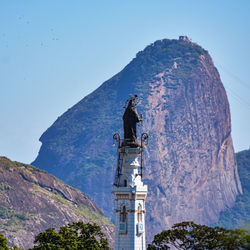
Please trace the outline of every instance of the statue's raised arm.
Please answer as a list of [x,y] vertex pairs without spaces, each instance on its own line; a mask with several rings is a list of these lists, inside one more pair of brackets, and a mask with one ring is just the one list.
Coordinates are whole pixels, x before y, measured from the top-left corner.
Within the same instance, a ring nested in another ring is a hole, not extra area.
[[126,105],[127,103],[127,106],[123,116],[124,137],[124,146],[137,147],[139,145],[136,140],[137,136],[136,135],[136,124],[142,120],[139,116],[135,107],[137,103],[138,98],[136,94],[134,97],[130,97],[125,104]]

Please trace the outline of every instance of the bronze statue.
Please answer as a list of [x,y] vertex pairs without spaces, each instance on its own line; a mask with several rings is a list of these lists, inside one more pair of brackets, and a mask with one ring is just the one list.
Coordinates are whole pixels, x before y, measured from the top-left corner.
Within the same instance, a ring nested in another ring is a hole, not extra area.
[[128,104],[124,113],[123,117],[124,137],[124,141],[123,145],[125,146],[136,147],[140,146],[136,140],[137,136],[136,135],[136,125],[137,123],[142,121],[142,118],[140,117],[139,116],[135,108],[135,107],[137,103],[134,102],[138,100],[138,98],[136,94],[134,97],[131,97],[127,100]]
[[[140,144],[137,140],[136,129],[136,125],[138,122],[142,122],[142,116],[139,116],[135,108],[138,102],[138,98],[136,94],[133,98],[132,96],[125,102],[124,107],[126,109],[123,116],[124,138],[123,142],[121,144],[120,136],[117,132],[113,136],[113,142],[117,141],[117,149],[118,153],[117,162],[117,167],[115,177],[114,186],[117,186],[122,185],[126,187],[127,186],[127,182],[125,182],[121,184],[120,181],[120,177],[122,174],[122,162],[123,156],[122,156],[125,151],[124,148],[140,148],[141,160],[141,169],[139,175],[143,176],[144,156],[144,148],[148,141],[148,134],[144,132],[143,134],[142,132],[140,139]],[[138,152],[137,150],[133,152]]]

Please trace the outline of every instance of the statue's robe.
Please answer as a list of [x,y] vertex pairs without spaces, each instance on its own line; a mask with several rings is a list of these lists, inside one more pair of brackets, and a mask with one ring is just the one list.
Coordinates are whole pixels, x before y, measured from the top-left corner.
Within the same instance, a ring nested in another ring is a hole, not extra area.
[[130,142],[136,142],[136,122],[137,124],[140,120],[140,118],[136,110],[132,105],[128,105],[123,116],[124,133],[124,137],[125,141]]

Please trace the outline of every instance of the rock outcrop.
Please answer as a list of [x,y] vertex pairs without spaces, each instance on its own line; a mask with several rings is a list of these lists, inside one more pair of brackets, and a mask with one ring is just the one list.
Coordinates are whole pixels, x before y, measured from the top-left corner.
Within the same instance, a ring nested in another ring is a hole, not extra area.
[[87,196],[45,172],[34,167],[33,166],[11,161],[4,157],[0,157],[0,232],[4,234],[8,239],[9,243],[16,246],[27,249],[33,246],[34,239],[37,234],[46,230],[47,228],[52,227],[57,229],[66,224],[78,221],[89,222],[94,222],[100,225],[112,245],[114,240],[114,227],[95,204]]
[[173,40],[164,39],[156,42],[147,47],[142,51],[119,73],[104,83],[96,90],[84,98],[61,116],[56,121],[40,138],[42,145],[38,156],[33,164],[48,171],[72,185],[76,185],[93,199],[110,219],[113,215],[113,198],[110,192],[112,186],[116,161],[116,153],[112,146],[112,134],[117,131],[122,132],[122,107],[129,94],[138,94],[141,101],[137,107],[139,112],[143,114],[144,120],[144,126],[138,129],[149,133],[149,142],[146,153],[144,182],[149,186],[149,193],[146,204],[147,208],[146,224],[148,229],[148,241],[155,234],[177,222],[185,220],[192,220],[197,223],[209,224],[218,220],[220,211],[233,205],[237,194],[241,192],[241,186],[238,175],[231,135],[230,111],[226,93],[218,73],[208,53],[198,45],[189,41]]

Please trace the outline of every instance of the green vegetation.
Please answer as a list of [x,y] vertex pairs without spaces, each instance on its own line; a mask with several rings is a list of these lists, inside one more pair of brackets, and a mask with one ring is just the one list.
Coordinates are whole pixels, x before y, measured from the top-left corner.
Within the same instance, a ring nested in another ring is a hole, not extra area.
[[235,204],[232,208],[226,210],[221,213],[220,216],[218,223],[215,223],[218,225],[227,228],[240,228],[245,229],[250,231],[250,149],[248,150],[242,151],[236,154],[236,158],[240,180],[242,185],[243,193],[242,195],[238,195]]
[[[150,92],[150,86],[146,83],[150,82],[155,75],[162,72],[167,69],[171,69],[175,61],[178,65],[178,67],[172,71],[173,76],[171,77],[174,79],[181,79],[184,81],[188,79],[193,70],[195,66],[197,66],[200,60],[200,56],[209,53],[198,45],[192,43],[182,42],[178,40],[171,40],[165,39],[163,40],[159,40],[147,47],[142,51],[138,53],[136,57],[129,65],[125,67],[123,75],[127,75],[127,82],[132,82],[135,89],[130,91],[131,92],[139,93],[145,96]],[[166,88],[176,89],[179,83],[173,84],[175,85],[169,84]]]
[[95,223],[102,223],[106,225],[111,225],[111,223],[106,217],[91,210],[85,206],[83,205],[79,205],[73,209],[79,216],[82,216],[86,218]]
[[31,165],[22,163],[21,162],[13,161],[12,161],[6,157],[0,157],[0,165],[1,167],[9,169],[10,168],[17,168],[21,170],[19,171],[25,171],[29,173],[30,174],[32,174],[33,171],[39,172],[43,172],[47,173],[46,171],[42,170],[39,169]]
[[78,215],[84,217],[89,220],[95,223],[111,224],[109,220],[104,216],[95,212],[87,207],[81,204],[79,204],[76,206],[70,201],[64,198],[60,193],[56,192],[54,192],[52,197],[58,202],[60,202],[60,203],[71,207],[74,212]]
[[147,47],[142,51],[136,54],[137,56],[128,67],[135,67],[135,70],[139,70],[141,74],[138,75],[150,76],[148,75],[156,72],[160,73],[168,67],[172,67],[174,61],[179,62],[188,70],[192,69],[193,66],[197,65],[201,55],[207,54],[207,51],[203,49],[198,45],[191,43],[181,42],[177,40],[171,40],[166,39],[158,41]]
[[5,183],[1,183],[0,185],[0,189],[1,191],[10,190],[14,188],[9,185]]
[[[25,173],[29,175],[33,175],[35,171],[36,172],[42,172],[47,174],[58,181],[70,188],[76,190],[75,188],[70,186],[64,182],[60,179],[48,173],[44,170],[37,168],[34,166],[29,164],[25,164],[20,162],[14,161],[12,161],[6,157],[0,157],[0,165],[1,167],[9,169],[10,168],[18,168],[20,172],[21,172]],[[8,190],[12,189],[12,187],[8,185],[7,186],[2,183],[0,185],[0,190]]]
[[2,250],[6,250],[10,249],[8,248],[8,244],[7,240],[4,236],[4,235],[0,233],[0,249]]
[[6,238],[5,238],[3,234],[0,233],[0,250],[22,250],[20,249],[15,246],[8,247],[8,242]]
[[66,226],[61,227],[59,231],[57,232],[54,231],[54,228],[50,228],[43,232],[37,235],[34,242],[34,243],[38,244],[31,249],[41,250],[48,249],[60,249],[62,250],[67,249],[76,250],[81,249],[106,250],[110,249],[108,246],[108,242],[101,230],[101,229],[98,225],[89,223],[85,224],[82,222],[75,222],[77,223],[70,224]]
[[53,198],[54,199],[58,202],[65,205],[70,205],[68,206],[72,205],[72,202],[64,198],[60,193],[56,192],[54,192],[52,196]]
[[111,222],[104,216],[95,212],[87,207],[81,204],[77,204],[77,207],[75,204],[68,200],[63,197],[60,193],[55,190],[51,190],[49,191],[46,189],[39,186],[40,185],[33,184],[33,189],[30,191],[33,193],[38,192],[42,192],[55,200],[63,205],[65,205],[71,208],[76,214],[85,218],[93,222],[98,223],[102,223],[106,225],[111,225]]
[[83,217],[93,222],[98,223],[111,224],[109,220],[104,216],[95,212],[87,207],[81,204],[76,206],[70,201],[66,199],[61,195],[59,193],[55,193],[54,192],[53,197],[57,202],[61,202],[60,203],[71,207],[74,212],[78,215]]
[[231,230],[218,227],[210,227],[203,225],[198,225],[192,222],[184,222],[175,224],[170,230],[165,230],[159,234],[155,235],[152,244],[148,245],[148,250],[165,249],[170,249],[171,246],[177,249],[198,249],[202,250],[211,249],[218,249],[232,250],[245,248],[249,249],[250,245],[250,236],[245,231],[237,229],[238,230]]
[[0,205],[0,219],[2,219],[0,222],[0,228],[6,230],[10,231],[15,232],[21,229],[24,229],[28,220],[34,220],[35,218],[34,216],[24,212],[17,212],[13,210]]

